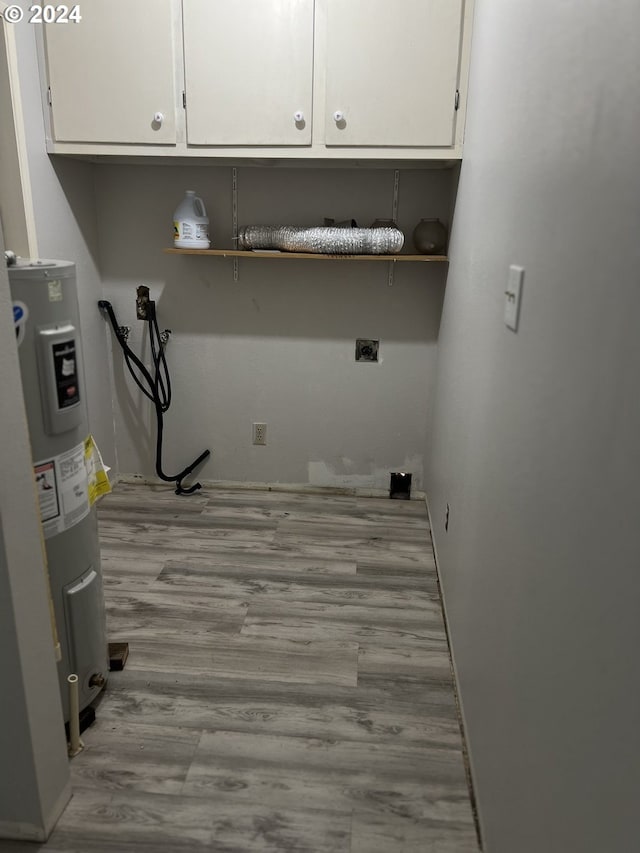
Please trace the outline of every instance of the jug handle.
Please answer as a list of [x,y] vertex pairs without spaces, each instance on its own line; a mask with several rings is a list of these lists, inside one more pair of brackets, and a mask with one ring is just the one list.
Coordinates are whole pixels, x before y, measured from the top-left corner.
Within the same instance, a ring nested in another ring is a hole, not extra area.
[[206,217],[206,211],[202,199],[197,196],[194,200],[194,206],[196,210],[198,216]]

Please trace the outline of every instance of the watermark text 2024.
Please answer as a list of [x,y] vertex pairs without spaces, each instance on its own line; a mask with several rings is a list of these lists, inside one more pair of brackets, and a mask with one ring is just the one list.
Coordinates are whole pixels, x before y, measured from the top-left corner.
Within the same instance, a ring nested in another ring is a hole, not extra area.
[[2,17],[9,23],[18,23],[24,19],[29,23],[59,24],[80,23],[82,17],[79,5],[68,6],[61,4],[54,5],[52,4],[38,5],[29,6],[27,13],[20,5],[11,5],[5,8]]

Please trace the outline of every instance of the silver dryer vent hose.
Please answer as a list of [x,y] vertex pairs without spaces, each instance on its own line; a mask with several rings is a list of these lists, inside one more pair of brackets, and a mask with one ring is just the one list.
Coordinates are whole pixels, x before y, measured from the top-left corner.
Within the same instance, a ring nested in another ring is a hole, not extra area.
[[404,241],[404,235],[399,229],[392,227],[360,228],[285,226],[252,225],[240,228],[238,234],[238,248],[242,250],[278,249],[283,251],[328,254],[395,254],[401,251]]

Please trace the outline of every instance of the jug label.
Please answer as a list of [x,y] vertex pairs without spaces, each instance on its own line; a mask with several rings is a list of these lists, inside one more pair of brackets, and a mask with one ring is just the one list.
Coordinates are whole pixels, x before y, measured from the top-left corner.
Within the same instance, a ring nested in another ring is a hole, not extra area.
[[208,240],[208,228],[206,223],[197,223],[186,221],[174,221],[174,240],[200,240],[204,241]]

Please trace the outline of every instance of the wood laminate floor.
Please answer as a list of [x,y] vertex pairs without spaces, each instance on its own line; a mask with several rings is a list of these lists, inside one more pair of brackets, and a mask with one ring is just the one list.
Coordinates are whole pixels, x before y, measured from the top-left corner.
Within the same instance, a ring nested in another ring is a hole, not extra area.
[[101,503],[99,513],[109,641],[129,641],[130,655],[124,671],[112,673],[92,727],[83,734],[85,750],[71,762],[74,796],[47,845],[0,844],[0,851],[42,850],[48,853],[75,853],[304,851],[318,853],[474,853],[478,850],[464,768],[461,737],[426,513],[423,502],[261,491],[211,491],[178,498],[170,488],[119,484]]

